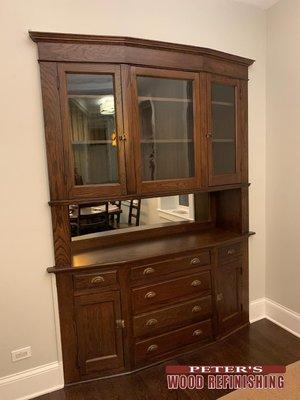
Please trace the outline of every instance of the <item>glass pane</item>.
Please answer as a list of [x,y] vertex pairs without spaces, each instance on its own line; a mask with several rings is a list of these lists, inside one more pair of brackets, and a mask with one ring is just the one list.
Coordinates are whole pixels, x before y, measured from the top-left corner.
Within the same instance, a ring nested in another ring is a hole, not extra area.
[[85,239],[122,230],[135,228],[136,226],[149,227],[161,226],[163,224],[169,224],[192,221],[203,222],[209,220],[209,193],[195,194],[169,196],[165,197],[128,200],[116,200],[104,202],[99,202],[99,204],[93,204],[69,205],[69,216],[72,240],[78,240]]
[[221,84],[213,83],[212,86],[212,140],[213,162],[213,171],[214,175],[218,175],[235,173],[236,169],[236,131],[235,98],[235,87]]
[[117,152],[114,92],[113,75],[67,74],[67,87],[71,129],[71,136],[74,159],[74,170],[75,184],[80,185],[114,183],[118,182],[118,156]]
[[194,152],[193,129],[193,82],[190,80],[184,80],[138,76],[137,80],[140,126],[142,169],[142,181],[148,181],[170,179],[186,178],[194,176]]

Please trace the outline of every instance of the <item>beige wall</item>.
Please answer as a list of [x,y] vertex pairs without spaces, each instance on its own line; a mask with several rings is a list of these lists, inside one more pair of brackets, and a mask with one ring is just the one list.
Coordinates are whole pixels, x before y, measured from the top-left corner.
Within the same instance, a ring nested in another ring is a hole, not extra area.
[[300,312],[300,180],[299,172],[300,152],[300,12],[300,0],[282,0],[268,11],[267,93],[267,141],[266,152],[267,166],[266,199],[267,243],[266,252],[267,256],[266,269],[266,296],[282,305],[292,309],[293,311]]
[[[251,275],[250,294],[252,300],[264,296],[265,236],[265,12],[256,8],[227,0],[148,1],[144,0],[111,1],[95,0],[26,0],[1,0],[0,8],[1,66],[1,94],[0,98],[1,128],[0,165],[1,183],[0,240],[1,246],[0,313],[0,377],[9,374],[54,361],[58,359],[50,276],[45,273],[46,266],[53,265],[52,241],[49,208],[47,204],[49,197],[47,178],[41,97],[36,45],[28,39],[27,29],[34,30],[131,36],[204,46],[256,59],[256,63],[251,67],[249,96],[250,158],[251,203],[250,207],[251,227],[258,234],[251,239],[250,266]],[[32,358],[16,363],[11,363],[10,350],[32,345]],[[293,162],[287,159],[288,167]]]

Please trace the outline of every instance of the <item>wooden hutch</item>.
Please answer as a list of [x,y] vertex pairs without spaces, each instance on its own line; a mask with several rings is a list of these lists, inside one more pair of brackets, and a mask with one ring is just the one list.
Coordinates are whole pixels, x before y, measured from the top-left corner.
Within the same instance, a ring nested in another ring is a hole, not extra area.
[[[248,274],[248,178],[247,90],[248,70],[253,60],[204,48],[134,38],[50,33],[30,32],[31,39],[37,43],[41,78],[53,229],[55,265],[47,270],[56,274],[65,380],[66,384],[133,371],[204,346],[229,334],[249,323]],[[181,196],[193,194],[193,220],[112,230],[71,240],[70,206],[116,202]]]

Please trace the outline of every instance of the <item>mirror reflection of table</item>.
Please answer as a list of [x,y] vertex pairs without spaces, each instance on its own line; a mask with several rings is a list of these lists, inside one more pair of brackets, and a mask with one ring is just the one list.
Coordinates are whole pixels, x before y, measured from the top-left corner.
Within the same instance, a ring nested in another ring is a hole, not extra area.
[[78,205],[70,206],[69,213],[70,222],[71,230],[71,235],[75,236],[114,229],[117,227],[120,219],[120,214],[122,213],[121,206],[121,201],[119,205],[110,203],[107,203],[99,205]]
[[[87,217],[99,214],[104,213],[106,212],[106,208],[105,204],[100,206],[88,207],[82,207],[80,211],[80,215],[82,216],[86,216]],[[114,214],[116,215],[122,213],[122,211],[117,205],[109,203],[108,208],[108,214],[110,215]],[[78,207],[75,207],[69,211],[69,215],[71,220],[74,220],[78,218]]]

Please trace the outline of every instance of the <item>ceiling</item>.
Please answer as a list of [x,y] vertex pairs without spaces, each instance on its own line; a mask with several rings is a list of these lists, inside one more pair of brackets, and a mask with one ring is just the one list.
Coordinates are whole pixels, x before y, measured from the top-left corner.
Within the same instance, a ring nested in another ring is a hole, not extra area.
[[278,2],[280,0],[233,0],[235,1],[243,3],[245,3],[253,5],[263,9],[267,9],[269,8]]

